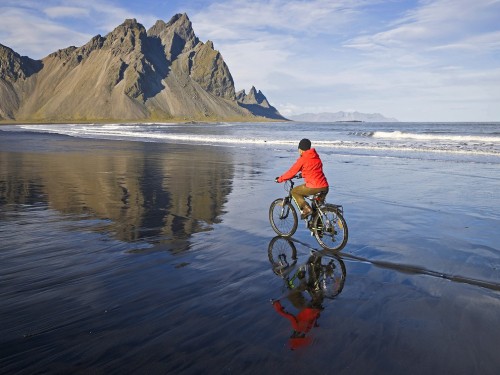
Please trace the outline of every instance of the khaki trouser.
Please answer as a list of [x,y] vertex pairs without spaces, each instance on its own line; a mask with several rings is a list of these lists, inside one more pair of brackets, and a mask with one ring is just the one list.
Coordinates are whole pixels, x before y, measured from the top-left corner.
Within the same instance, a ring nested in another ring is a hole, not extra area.
[[306,196],[313,195],[321,192],[325,193],[324,194],[325,197],[330,189],[328,187],[318,188],[309,188],[304,184],[294,187],[292,190],[292,196],[300,210],[302,211],[307,204],[308,207],[308,205],[304,198]]

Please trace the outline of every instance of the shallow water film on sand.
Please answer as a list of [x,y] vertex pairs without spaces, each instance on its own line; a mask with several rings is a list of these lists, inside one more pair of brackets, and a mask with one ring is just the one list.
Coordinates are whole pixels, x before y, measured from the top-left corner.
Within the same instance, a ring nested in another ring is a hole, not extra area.
[[[345,124],[195,124],[11,126],[0,128],[0,366],[2,373],[192,374],[203,373],[395,374],[408,373],[497,374],[500,367],[497,344],[500,333],[500,136],[500,124]],[[287,170],[298,156],[296,143],[307,135],[320,153],[331,188],[327,201],[343,205],[350,239],[340,254],[325,253],[302,223],[291,239],[277,237],[268,222],[270,202],[287,194],[273,179]]]

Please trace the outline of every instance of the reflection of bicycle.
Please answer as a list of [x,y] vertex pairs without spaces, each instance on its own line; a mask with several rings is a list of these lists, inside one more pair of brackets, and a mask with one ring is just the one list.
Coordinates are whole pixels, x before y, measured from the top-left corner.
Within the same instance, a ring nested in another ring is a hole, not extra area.
[[321,299],[325,298],[332,299],[341,293],[345,282],[346,274],[345,264],[340,257],[334,254],[325,254],[314,250],[305,264],[297,266],[297,258],[296,249],[292,241],[284,237],[277,236],[272,239],[269,245],[268,252],[269,259],[272,265],[273,272],[285,280],[285,286],[287,290],[299,289],[306,290],[310,295],[312,299]]
[[308,345],[313,341],[310,332],[313,328],[319,327],[318,321],[325,307],[323,303],[325,298],[332,299],[340,294],[344,286],[346,275],[346,268],[341,258],[335,254],[326,255],[323,251],[312,251],[306,262],[297,266],[297,251],[292,241],[286,237],[276,236],[269,243],[268,256],[275,274],[279,275],[285,281],[284,285],[283,298],[271,299],[272,306],[277,313],[285,318],[291,323],[292,331],[288,341],[290,349],[294,350]]
[[[323,248],[328,250],[339,251],[346,245],[348,238],[348,229],[347,224],[343,216],[343,207],[339,205],[325,203],[323,193],[319,193],[305,198],[310,201],[310,205],[313,211],[307,221],[307,227],[315,237],[318,242]],[[289,194],[283,198],[279,198],[272,202],[269,211],[269,220],[274,231],[280,236],[289,237],[295,233],[298,225],[298,217],[292,201],[291,191],[295,185],[291,178],[290,180],[285,181],[285,189]],[[293,178],[302,178],[299,175]]]

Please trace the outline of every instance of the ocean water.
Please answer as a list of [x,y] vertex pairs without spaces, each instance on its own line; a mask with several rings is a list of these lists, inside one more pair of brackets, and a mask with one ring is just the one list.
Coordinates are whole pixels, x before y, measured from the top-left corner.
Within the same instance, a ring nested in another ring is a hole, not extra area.
[[222,145],[238,147],[269,147],[277,149],[290,149],[297,145],[300,139],[306,137],[313,141],[313,146],[319,148],[325,152],[332,152],[365,155],[388,156],[417,159],[431,159],[498,163],[500,158],[500,123],[359,123],[355,122],[337,123],[295,123],[262,123],[172,124],[130,124],[80,125],[76,124],[60,125],[29,125],[5,128],[4,130],[19,130],[52,133],[87,138],[140,141],[145,142],[165,142],[212,145]]

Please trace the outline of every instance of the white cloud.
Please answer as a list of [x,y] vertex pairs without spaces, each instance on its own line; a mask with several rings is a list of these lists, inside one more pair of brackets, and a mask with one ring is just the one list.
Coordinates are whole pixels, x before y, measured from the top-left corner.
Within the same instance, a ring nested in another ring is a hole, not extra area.
[[193,11],[191,19],[196,23],[198,32],[210,38],[215,35],[221,38],[237,39],[270,32],[277,33],[317,35],[321,33],[332,34],[343,34],[345,27],[359,15],[359,8],[367,3],[367,0],[361,1],[342,0],[338,1],[320,0],[305,1],[289,0],[273,0],[269,1],[257,0],[250,2],[243,0],[231,0],[223,2],[217,2],[198,12]]
[[67,41],[71,41],[74,44],[83,44],[89,40],[91,35],[78,32],[48,19],[41,18],[36,12],[13,8],[0,8],[3,15],[0,24],[0,36],[2,40],[2,44],[6,45],[22,55],[26,55],[32,58],[41,58],[58,49],[68,47]]
[[396,48],[418,50],[425,50],[442,45],[458,44],[474,35],[489,34],[488,28],[498,28],[498,14],[500,14],[500,2],[488,0],[437,0],[424,2],[422,6],[409,10],[405,16],[393,21],[386,30],[378,32],[372,35],[366,35],[353,38],[346,46],[357,48],[367,51],[377,51]]
[[465,52],[473,52],[482,54],[485,53],[500,51],[500,31],[495,31],[477,35],[475,35],[468,37],[456,42],[453,42],[436,46],[429,49],[430,51],[449,50],[462,50]]
[[44,13],[51,18],[70,17],[82,17],[82,16],[86,17],[90,15],[90,10],[78,7],[56,6],[52,7],[44,8]]
[[[234,44],[221,44],[219,49],[223,50],[223,57],[229,67],[238,88],[244,88],[249,89],[253,84],[259,88],[263,87],[270,88],[272,85],[271,77],[278,72],[282,71],[292,57],[293,53],[289,50],[285,48],[280,48],[278,39],[287,44],[291,44],[294,38],[287,38],[286,42],[283,38],[269,36],[266,38],[262,37],[258,40],[246,39]],[[214,48],[219,48],[216,44]]]

